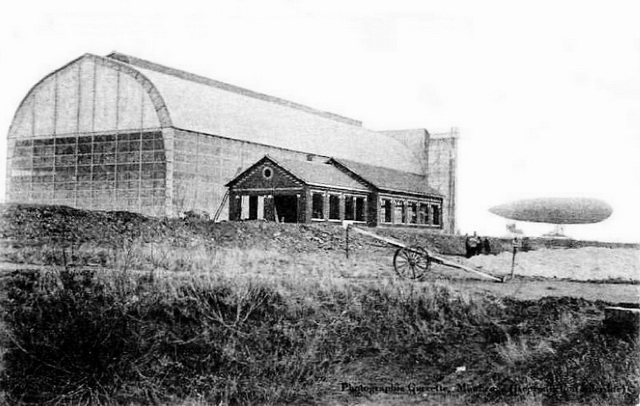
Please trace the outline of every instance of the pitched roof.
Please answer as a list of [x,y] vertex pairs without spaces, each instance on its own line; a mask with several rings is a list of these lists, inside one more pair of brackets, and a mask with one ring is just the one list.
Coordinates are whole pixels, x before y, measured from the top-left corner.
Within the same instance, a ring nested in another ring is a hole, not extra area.
[[372,187],[384,191],[396,193],[405,193],[417,195],[442,197],[442,194],[427,185],[427,177],[377,166],[368,165],[346,160],[338,160],[334,158],[321,162],[284,159],[275,159],[269,155],[265,156],[228,183],[227,186],[232,185],[264,161],[268,160],[285,170],[299,180],[311,186],[319,186],[341,188],[366,192]]
[[332,158],[330,161],[350,171],[378,189],[383,191],[416,194],[442,197],[443,195],[436,190],[428,186],[428,180],[426,176],[391,169],[378,166],[369,165],[349,160]]
[[317,186],[330,187],[368,192],[368,187],[351,176],[326,161],[319,162],[303,161],[283,159],[276,159],[266,154],[265,156],[252,165],[225,185],[230,187],[248,174],[256,167],[265,161],[269,161],[273,164],[288,172],[300,181],[308,185]]
[[416,173],[420,173],[420,166],[409,149],[393,137],[361,127],[360,122],[330,113],[323,112],[291,102],[258,93],[118,53],[113,53],[106,58],[126,65],[139,72],[152,83],[162,97],[174,127],[192,131],[329,157],[336,157],[369,164],[381,165],[398,170]]
[[330,186],[348,189],[368,192],[368,188],[364,185],[332,164],[325,162],[317,162],[290,160],[274,160],[272,157],[271,160],[278,164],[283,168],[301,180],[310,185],[323,186]]

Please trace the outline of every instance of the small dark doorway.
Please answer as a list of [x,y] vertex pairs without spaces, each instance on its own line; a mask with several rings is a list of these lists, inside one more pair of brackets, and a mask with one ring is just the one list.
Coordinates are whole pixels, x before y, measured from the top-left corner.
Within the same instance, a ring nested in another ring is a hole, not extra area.
[[279,221],[289,223],[297,223],[298,217],[298,200],[296,195],[282,195],[278,196],[274,196],[274,202],[277,214]]
[[249,220],[254,220],[258,219],[258,196],[249,196]]

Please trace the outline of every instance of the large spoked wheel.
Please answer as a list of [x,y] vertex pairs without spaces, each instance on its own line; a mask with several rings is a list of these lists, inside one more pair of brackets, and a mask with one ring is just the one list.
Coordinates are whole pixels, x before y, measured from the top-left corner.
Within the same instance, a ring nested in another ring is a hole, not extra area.
[[393,262],[396,273],[402,278],[418,279],[423,277],[429,270],[431,263],[430,257],[425,249],[417,246],[400,248],[395,252]]

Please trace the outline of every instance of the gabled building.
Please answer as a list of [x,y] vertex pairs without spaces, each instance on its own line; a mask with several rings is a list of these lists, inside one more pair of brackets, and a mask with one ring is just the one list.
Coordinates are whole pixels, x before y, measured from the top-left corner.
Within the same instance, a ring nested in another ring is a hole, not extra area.
[[[439,230],[443,228],[442,217],[443,198],[438,192],[426,186],[424,176],[417,175],[411,176],[384,168],[348,161],[339,161],[333,158],[323,161],[276,160],[269,156],[265,156],[228,183],[229,193],[229,220],[252,220],[261,219],[300,223],[350,220],[373,226],[384,225],[426,227]],[[403,181],[396,181],[400,175]]]
[[363,181],[382,195],[396,192],[391,183],[398,185],[418,180],[438,190],[443,199],[441,214],[444,231],[453,232],[455,228],[457,133],[434,137],[425,130],[375,131],[362,127],[362,122],[115,52],[106,56],[86,54],[47,75],[29,91],[16,111],[8,136],[7,201],[67,205],[80,208],[102,210],[126,210],[154,216],[174,216],[193,210],[214,213],[221,207],[220,219],[228,218],[225,185],[267,154],[278,161],[325,162],[332,156],[342,169],[351,169],[360,164],[387,168],[390,183],[363,176]]

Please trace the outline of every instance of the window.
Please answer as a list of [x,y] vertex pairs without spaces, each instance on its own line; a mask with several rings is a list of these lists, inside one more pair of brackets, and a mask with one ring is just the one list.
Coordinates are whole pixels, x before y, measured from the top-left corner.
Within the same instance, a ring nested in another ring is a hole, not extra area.
[[419,211],[418,220],[419,224],[429,224],[429,215],[428,204],[424,203],[419,203]]
[[398,200],[396,200],[395,205],[395,223],[404,223],[405,221],[405,215],[406,215],[405,211],[406,209],[404,201]]
[[340,220],[340,197],[337,195],[330,195],[329,200],[329,219],[332,220]]
[[409,212],[408,213],[409,216],[408,221],[411,224],[416,224],[417,222],[417,203],[415,202],[410,202],[408,205]]
[[346,220],[365,221],[364,197],[349,196],[345,196],[345,206],[344,219]]
[[392,221],[392,215],[391,200],[387,199],[383,199],[381,200],[380,209],[380,219],[382,223],[391,223]]
[[441,206],[433,204],[435,205],[432,205],[433,219],[433,225],[440,225],[441,223],[441,218],[440,207]]
[[345,199],[345,208],[344,219],[347,220],[354,220],[355,218],[355,197],[353,196],[346,196]]
[[315,219],[324,219],[324,198],[323,194],[319,193],[313,193],[312,196],[312,218]]
[[355,220],[358,221],[365,221],[365,201],[363,197],[357,197],[355,200]]
[[262,173],[264,178],[268,180],[273,176],[273,172],[271,168],[269,167],[264,167]]

